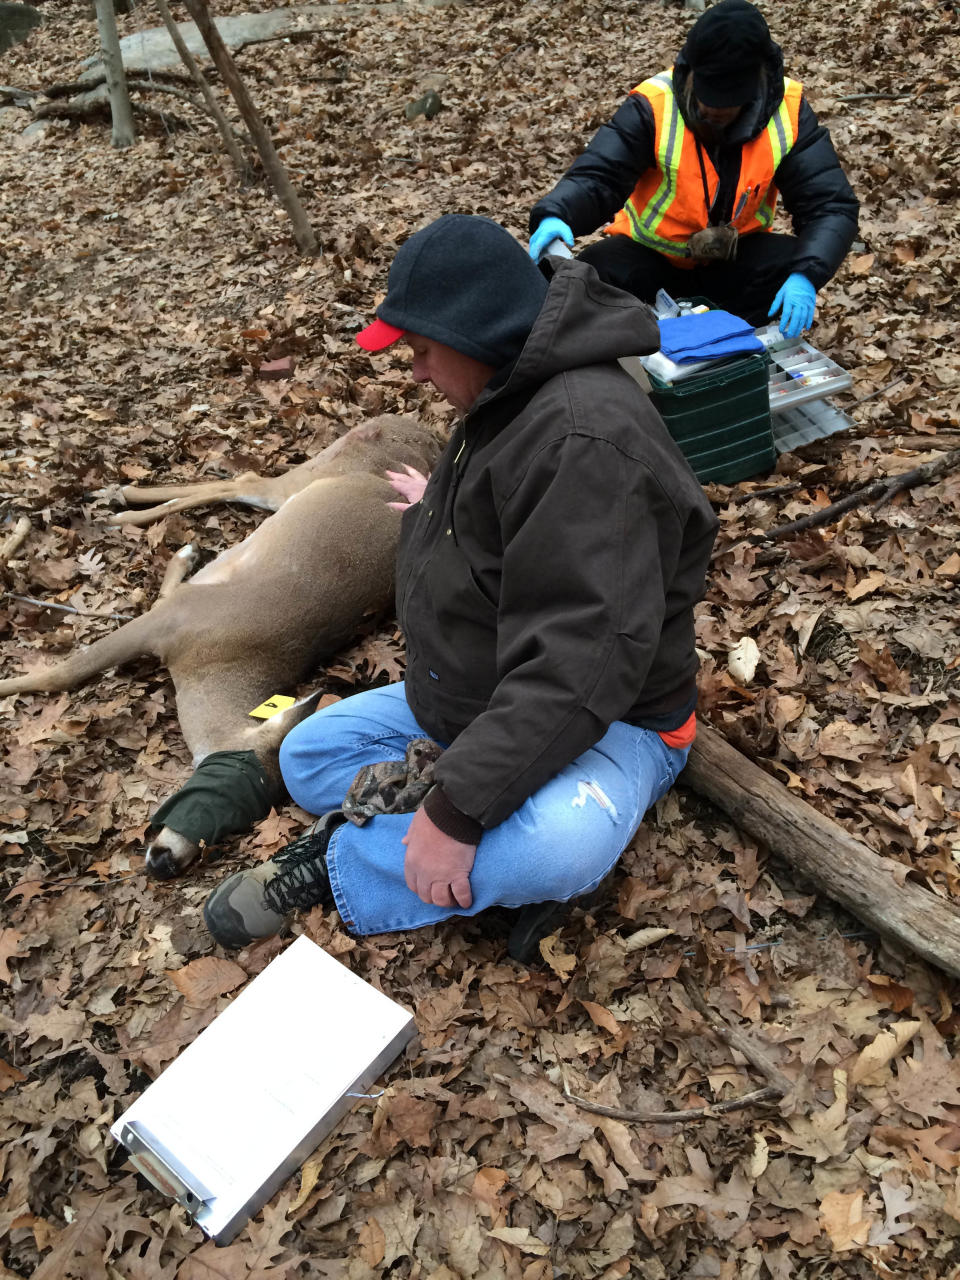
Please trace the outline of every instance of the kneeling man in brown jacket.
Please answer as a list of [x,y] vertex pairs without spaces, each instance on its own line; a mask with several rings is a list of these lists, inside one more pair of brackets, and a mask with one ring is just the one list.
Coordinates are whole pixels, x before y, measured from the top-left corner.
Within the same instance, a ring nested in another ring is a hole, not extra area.
[[[290,732],[281,749],[281,770],[293,800],[322,819],[298,840],[257,868],[233,875],[207,899],[206,920],[218,942],[235,947],[276,932],[294,909],[334,903],[349,931],[363,935],[417,927],[491,907],[569,900],[591,892],[614,866],[648,808],[669,788],[684,764],[695,733],[696,673],[693,609],[701,595],[717,523],[699,485],[648,398],[617,360],[658,349],[658,324],[647,305],[605,283],[581,261],[550,259],[550,281],[506,230],[486,218],[448,214],[412,236],[395,255],[385,300],[357,341],[369,351],[403,340],[412,349],[414,378],[432,384],[462,415],[432,476],[395,481],[407,500],[397,564],[397,607],[407,646],[406,681],[352,696],[314,714]],[[339,807],[360,768],[404,758],[410,743],[426,737],[441,746],[432,786],[414,812],[379,812],[362,826],[346,821]]]

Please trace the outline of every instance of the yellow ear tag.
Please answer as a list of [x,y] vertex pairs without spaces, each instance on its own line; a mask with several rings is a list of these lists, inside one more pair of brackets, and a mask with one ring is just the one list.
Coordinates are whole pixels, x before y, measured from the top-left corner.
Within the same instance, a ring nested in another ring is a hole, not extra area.
[[294,705],[296,701],[295,697],[277,694],[272,696],[248,713],[250,717],[266,720]]

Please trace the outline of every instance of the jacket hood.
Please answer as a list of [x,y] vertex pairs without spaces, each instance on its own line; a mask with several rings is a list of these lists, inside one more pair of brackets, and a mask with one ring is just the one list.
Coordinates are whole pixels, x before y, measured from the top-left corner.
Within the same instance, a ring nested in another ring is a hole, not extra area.
[[517,360],[504,376],[494,378],[478,399],[474,408],[506,390],[513,394],[525,388],[543,383],[555,375],[584,366],[615,361],[621,357],[648,354],[660,349],[659,325],[651,308],[633,296],[601,281],[594,268],[575,259],[551,258],[549,262],[553,272],[546,298]]

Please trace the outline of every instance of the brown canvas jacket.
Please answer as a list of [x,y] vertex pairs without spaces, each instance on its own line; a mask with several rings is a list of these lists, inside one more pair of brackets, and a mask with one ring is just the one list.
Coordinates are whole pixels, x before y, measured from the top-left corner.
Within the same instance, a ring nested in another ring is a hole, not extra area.
[[498,825],[555,773],[599,740],[618,718],[659,730],[680,726],[696,704],[693,607],[700,598],[717,523],[702,490],[643,390],[615,363],[618,357],[650,352],[660,345],[655,317],[643,303],[599,281],[591,267],[570,260],[558,265],[542,310],[517,362],[492,380],[454,433],[420,501],[404,515],[397,579],[398,614],[407,642],[406,692],[412,711],[423,728],[447,747],[435,770],[448,803],[486,828]]

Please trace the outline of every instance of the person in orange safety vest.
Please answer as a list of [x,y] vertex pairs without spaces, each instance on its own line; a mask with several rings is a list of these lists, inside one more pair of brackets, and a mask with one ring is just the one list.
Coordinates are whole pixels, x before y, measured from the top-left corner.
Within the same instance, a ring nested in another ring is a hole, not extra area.
[[[782,55],[759,11],[746,0],[720,0],[697,19],[673,67],[640,83],[551,192],[536,204],[530,216],[530,256],[536,261],[557,238],[569,245],[607,222],[605,238],[579,253],[608,282],[652,304],[660,287],[674,297],[703,296],[757,325],[776,315],[785,336],[795,337],[812,323],[817,291],[835,274],[857,234],[858,202],[842,170],[827,129],[819,124],[798,82],[785,76]],[[793,220],[793,236],[771,231],[779,196]]]

